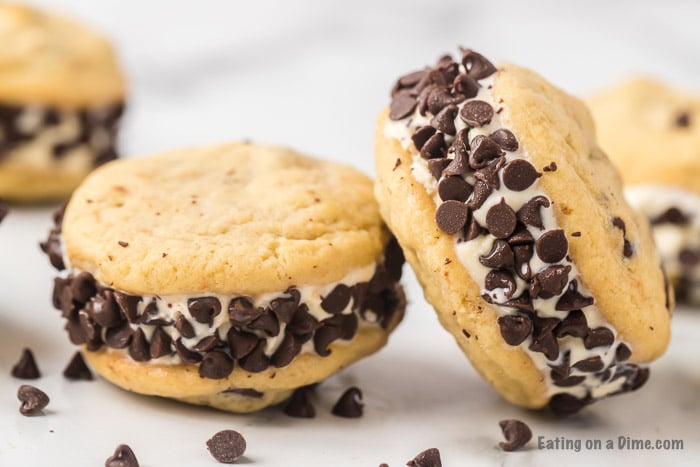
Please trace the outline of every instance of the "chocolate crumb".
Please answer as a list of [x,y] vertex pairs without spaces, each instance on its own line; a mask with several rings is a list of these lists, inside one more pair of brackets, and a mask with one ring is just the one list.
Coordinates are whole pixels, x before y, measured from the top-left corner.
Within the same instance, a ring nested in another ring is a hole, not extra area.
[[105,467],[139,467],[138,461],[134,453],[130,447],[125,444],[121,444],[115,449],[114,454],[105,461]]
[[120,246],[125,248],[129,246],[129,243],[127,242],[122,241],[118,241],[118,243]]
[[582,235],[580,231],[578,231],[571,233],[571,236],[574,237],[581,237],[581,235]]
[[37,379],[41,377],[41,374],[36,363],[32,352],[29,348],[25,348],[19,360],[12,369],[11,373],[13,377],[21,379]]
[[64,370],[62,375],[66,378],[70,380],[92,380],[93,376],[91,372],[87,366],[81,354],[78,350],[75,354]]
[[206,442],[207,448],[214,459],[221,463],[231,464],[234,463],[242,457],[246,449],[246,442],[243,436],[235,430],[221,430]]
[[544,169],[541,169],[545,172],[553,172],[557,170],[557,165],[555,162],[551,162],[550,164],[542,168]]
[[18,390],[17,396],[21,403],[19,410],[21,414],[26,416],[35,415],[48,405],[49,401],[49,398],[46,393],[35,387],[30,385],[21,385]]
[[340,417],[349,418],[360,418],[363,414],[362,392],[356,387],[349,387],[341,396],[332,409],[332,414]]
[[409,467],[442,467],[439,449],[435,448],[430,448],[420,453],[413,459],[408,461],[406,465]]
[[401,164],[402,162],[400,158],[397,158],[392,170],[392,171],[397,169]]
[[315,409],[310,400],[310,388],[307,386],[296,389],[285,406],[284,409],[284,413],[289,416],[297,418],[314,418],[316,414]]
[[503,435],[506,441],[504,442],[499,442],[499,447],[505,451],[514,451],[524,446],[532,437],[532,432],[528,425],[519,420],[513,419],[503,420],[499,422]]

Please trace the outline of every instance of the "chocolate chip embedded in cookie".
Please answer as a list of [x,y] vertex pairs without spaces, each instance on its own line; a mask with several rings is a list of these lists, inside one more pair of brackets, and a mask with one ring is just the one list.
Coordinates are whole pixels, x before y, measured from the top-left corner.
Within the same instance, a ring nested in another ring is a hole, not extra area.
[[368,177],[349,167],[313,159],[286,149],[241,143],[173,152],[151,157],[116,162],[93,172],[75,192],[62,215],[57,215],[44,249],[61,274],[54,282],[53,303],[65,319],[70,341],[83,347],[83,356],[94,370],[117,385],[136,392],[162,396],[238,412],[250,412],[287,399],[296,388],[315,383],[382,347],[404,314],[405,300],[399,281],[404,258],[401,251],[381,220]]
[[688,259],[700,255],[700,135],[700,95],[677,90],[664,84],[643,79],[634,79],[614,86],[591,97],[589,101],[602,147],[618,166],[626,186],[625,194],[629,202],[651,220],[655,239],[669,278],[679,300],[694,303],[700,303],[700,261]]
[[[384,218],[396,236],[443,325],[450,332],[478,370],[508,400],[531,409],[548,406],[557,413],[571,413],[600,398],[637,389],[649,375],[645,364],[663,353],[669,338],[669,311],[672,306],[647,223],[623,201],[618,174],[595,143],[590,115],[581,102],[557,89],[531,71],[507,63],[498,67],[474,51],[464,50],[458,59],[443,58],[435,67],[424,70],[419,79],[400,78],[392,99],[418,100],[416,106],[393,115],[386,111],[379,116],[376,134],[377,181],[374,189]],[[693,263],[700,255],[686,254],[687,263]]]
[[0,5],[0,41],[3,45],[0,67],[3,71],[0,77],[0,195],[12,201],[26,202],[65,198],[93,168],[117,157],[116,141],[120,120],[124,109],[125,91],[124,79],[110,45],[104,37],[73,20],[25,6],[4,3]]

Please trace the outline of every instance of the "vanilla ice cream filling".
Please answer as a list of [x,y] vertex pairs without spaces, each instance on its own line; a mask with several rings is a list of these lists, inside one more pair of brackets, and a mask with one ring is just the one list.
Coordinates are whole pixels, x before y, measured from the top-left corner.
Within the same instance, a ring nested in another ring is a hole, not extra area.
[[[614,334],[615,340],[611,346],[600,346],[588,349],[584,346],[583,339],[569,336],[558,338],[559,354],[555,361],[548,360],[543,353],[531,351],[529,347],[533,338],[532,334],[519,346],[542,372],[549,396],[566,393],[580,399],[589,398],[596,399],[622,390],[627,378],[617,377],[612,370],[604,377],[594,373],[581,371],[573,367],[573,363],[595,357],[600,357],[606,370],[615,364],[616,349],[623,342],[615,329],[604,317],[595,304],[581,308],[589,328],[606,327]],[[518,310],[504,304],[507,300],[505,288],[490,290],[485,289],[485,279],[491,269],[478,262],[480,257],[488,255],[497,237],[488,233],[466,242],[459,233],[453,235],[455,251],[460,262],[469,273],[474,281],[482,287],[482,296],[488,296],[499,316],[516,315]],[[411,170],[414,177],[439,206],[442,202],[438,192],[438,182],[432,174],[427,160],[420,155],[411,139],[413,132],[418,128],[430,125],[431,115],[422,115],[418,108],[406,118],[388,123],[385,129],[385,136],[396,139],[412,156]],[[547,197],[538,179],[524,191],[511,191],[504,185],[502,169],[498,171],[500,189],[493,190],[484,203],[478,208],[472,211],[472,215],[482,226],[486,225],[486,215],[489,209],[503,200],[516,212],[528,201],[538,196]],[[464,105],[473,100],[481,100],[491,105],[494,110],[490,123],[467,131],[470,144],[477,135],[489,135],[501,128],[511,129],[508,120],[508,108],[495,100],[492,91],[495,74],[478,81],[480,87],[477,95],[458,104],[460,111]],[[580,277],[579,271],[568,255],[558,263],[545,263],[534,253],[528,263],[533,276],[552,264],[570,267],[566,284],[575,279],[578,283],[578,292],[586,296],[591,296]],[[537,317],[564,319],[568,313],[554,309],[558,300],[566,290],[566,286],[562,294],[546,299],[539,297],[531,301]],[[571,364],[570,377],[583,377],[580,383],[567,387],[555,385],[550,374],[552,367],[561,364],[567,354]],[[551,206],[539,208],[544,229],[525,225],[535,241],[545,233],[559,228]],[[519,144],[516,151],[505,151],[506,164],[516,158],[532,162],[516,133]],[[528,288],[528,282],[515,275],[517,289],[510,297],[517,298]],[[458,116],[454,121],[457,133],[468,125]],[[476,181],[472,174],[462,176],[472,187]],[[455,137],[445,134],[447,147]],[[460,72],[465,73],[464,66],[460,64]],[[448,153],[447,158],[454,158],[453,154]]]

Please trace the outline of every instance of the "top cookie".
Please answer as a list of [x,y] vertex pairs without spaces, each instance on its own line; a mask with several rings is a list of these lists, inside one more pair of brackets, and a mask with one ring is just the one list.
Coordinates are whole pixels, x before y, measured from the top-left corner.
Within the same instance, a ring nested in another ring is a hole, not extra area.
[[382,254],[388,238],[373,197],[371,181],[359,171],[337,163],[317,160],[283,148],[237,143],[219,146],[175,151],[147,158],[112,162],[93,172],[75,192],[65,211],[63,234],[66,255],[76,269],[92,272],[96,279],[116,289],[137,294],[230,293],[251,294],[281,291],[292,285],[324,284],[340,280],[351,270],[373,264]]
[[673,90],[657,82],[644,79],[634,79],[613,87],[588,99],[594,117],[601,146],[608,152],[619,167],[626,184],[648,183],[677,186],[700,195],[700,97]]
[[26,6],[2,3],[0,9],[0,101],[14,104],[37,103],[59,107],[82,107],[90,105],[105,105],[122,101],[125,93],[125,84],[109,42],[99,34],[67,18],[57,15],[44,13]]

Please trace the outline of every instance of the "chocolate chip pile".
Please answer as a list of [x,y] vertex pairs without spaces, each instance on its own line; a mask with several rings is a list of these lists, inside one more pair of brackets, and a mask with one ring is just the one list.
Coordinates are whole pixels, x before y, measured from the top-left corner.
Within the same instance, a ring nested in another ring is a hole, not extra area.
[[[115,146],[116,142],[116,135],[124,107],[123,102],[106,107],[88,108],[72,111],[63,110],[52,108],[30,107],[5,104],[0,104],[0,161],[7,156],[14,150],[26,144],[31,144],[39,134],[45,131],[63,125],[68,119],[75,119],[78,127],[77,132],[72,136],[54,144],[51,149],[53,158],[59,160],[72,150],[83,145],[88,146],[94,155],[94,165],[100,165],[117,157]],[[92,138],[96,132],[102,132],[106,139],[100,143]],[[29,125],[22,125],[22,118],[26,119],[29,113],[33,122]]]
[[[402,298],[396,293],[404,256],[394,239],[386,248],[384,263],[378,265],[370,281],[351,285],[339,284],[321,301],[321,308],[332,316],[320,321],[310,314],[308,304],[302,303],[300,291],[293,286],[263,307],[255,307],[246,296],[236,296],[223,305],[217,297],[199,297],[188,299],[187,308],[195,322],[210,325],[209,334],[189,348],[182,340],[197,337],[191,322],[181,315],[173,321],[158,317],[158,306],[155,298],[146,304],[143,297],[115,290],[100,283],[88,272],[72,273],[54,280],[53,304],[67,320],[66,328],[71,342],[77,345],[85,344],[91,352],[105,346],[115,349],[126,349],[133,360],[141,362],[166,356],[177,356],[182,362],[199,365],[199,376],[214,379],[226,378],[238,366],[248,372],[260,372],[271,366],[278,368],[289,365],[300,352],[303,344],[311,340],[318,356],[330,355],[329,345],[338,339],[349,340],[356,334],[360,318],[387,328]],[[62,213],[54,215],[55,224],[42,248],[59,271],[64,269],[60,241]],[[222,333],[212,326],[213,318],[223,312],[228,313],[230,328]],[[269,338],[274,338],[284,331],[284,336],[276,351],[270,357],[264,352]],[[348,314],[343,313],[350,303],[352,312]]]
[[[493,239],[490,250],[478,258],[480,264],[490,269],[484,280],[482,297],[486,302],[496,305],[499,312],[498,324],[504,340],[511,346],[526,345],[531,352],[542,353],[547,361],[555,395],[549,400],[553,412],[566,414],[575,412],[592,401],[591,384],[583,373],[594,375],[596,387],[624,377],[618,393],[637,389],[648,379],[648,370],[626,362],[632,351],[623,343],[616,345],[614,333],[607,327],[589,328],[583,309],[594,304],[594,298],[580,291],[575,269],[568,255],[568,241],[564,230],[556,228],[545,229],[542,212],[553,204],[536,186],[541,176],[554,176],[558,167],[552,162],[540,172],[519,154],[520,145],[515,134],[507,128],[482,128],[499,121],[503,103],[496,109],[480,98],[490,92],[490,82],[479,83],[497,72],[496,67],[483,56],[471,50],[464,50],[459,64],[449,56],[442,57],[434,67],[414,72],[399,78],[392,91],[389,119],[403,123],[410,129],[417,160],[424,164],[437,182],[436,224],[443,232],[455,236],[458,244],[491,235]],[[624,241],[623,256],[628,259],[634,255],[634,247],[626,238],[625,223],[616,216],[610,221],[622,231]],[[581,361],[570,362],[570,347],[582,345],[594,355]],[[529,195],[530,199],[514,209],[505,201],[509,194]],[[580,385],[585,388],[586,397],[577,398],[564,389]],[[601,356],[614,351],[615,358],[606,366]],[[538,261],[545,264],[536,271],[531,269]],[[547,317],[542,315],[542,309],[550,310]],[[478,134],[470,139],[471,130]],[[550,317],[554,310],[559,317]]]

